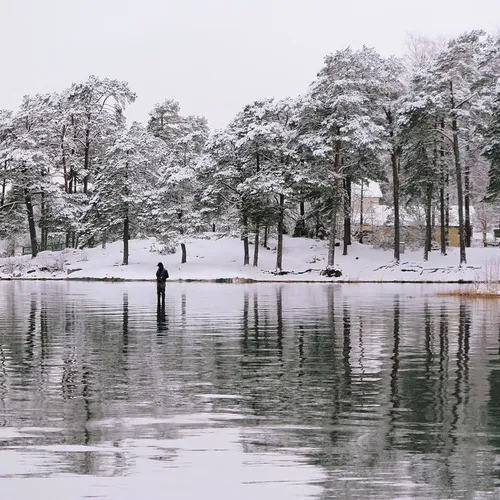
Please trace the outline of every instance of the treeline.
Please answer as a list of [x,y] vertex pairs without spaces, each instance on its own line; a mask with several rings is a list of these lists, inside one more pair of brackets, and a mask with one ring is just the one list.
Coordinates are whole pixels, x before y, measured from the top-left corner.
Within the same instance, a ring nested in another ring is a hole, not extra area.
[[443,43],[413,38],[406,58],[383,57],[371,48],[339,50],[327,57],[306,94],[284,100],[264,99],[245,106],[226,128],[210,133],[205,118],[181,115],[178,103],[169,99],[155,106],[145,127],[139,124],[125,125],[125,107],[136,98],[127,83],[93,77],[60,93],[25,97],[17,112],[0,112],[0,236],[13,241],[29,231],[33,257],[48,245],[51,237],[63,238],[67,247],[85,246],[123,238],[123,263],[128,264],[128,238],[151,234],[170,244],[177,244],[187,235],[202,230],[236,231],[243,238],[244,264],[250,264],[250,243],[253,239],[253,265],[258,265],[258,250],[271,233],[278,238],[276,270],[282,270],[283,234],[329,237],[328,265],[334,265],[336,242],[342,240],[345,255],[353,236],[363,237],[352,222],[353,185],[378,180],[384,187],[384,201],[394,209],[391,237],[395,260],[399,260],[402,226],[401,209],[416,208],[426,214],[421,239],[426,259],[430,250],[436,225],[439,229],[442,254],[446,253],[450,205],[457,205],[461,263],[466,263],[466,247],[472,243],[471,205],[486,233],[495,215],[495,200],[500,191],[500,37],[474,30]]

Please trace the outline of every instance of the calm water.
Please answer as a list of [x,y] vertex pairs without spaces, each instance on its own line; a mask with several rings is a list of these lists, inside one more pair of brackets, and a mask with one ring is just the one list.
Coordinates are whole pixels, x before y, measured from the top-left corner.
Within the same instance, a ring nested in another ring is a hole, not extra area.
[[41,498],[53,500],[79,498],[132,499],[287,499],[291,498],[386,499],[500,499],[500,327],[498,303],[436,297],[443,286],[288,284],[233,285],[169,283],[164,311],[156,308],[155,283],[0,282],[0,488],[2,500]]

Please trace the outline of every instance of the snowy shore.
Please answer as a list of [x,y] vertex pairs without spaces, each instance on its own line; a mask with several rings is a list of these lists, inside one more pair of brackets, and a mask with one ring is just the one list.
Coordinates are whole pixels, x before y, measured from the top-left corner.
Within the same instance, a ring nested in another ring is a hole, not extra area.
[[[271,241],[268,248],[259,248],[259,267],[243,266],[243,243],[238,239],[208,234],[186,240],[187,262],[181,265],[180,247],[176,253],[162,255],[157,251],[154,238],[130,241],[129,262],[127,266],[122,265],[122,243],[118,241],[107,245],[104,249],[100,247],[78,250],[69,249],[58,252],[41,252],[34,260],[29,256],[18,256],[0,259],[0,279],[37,279],[154,280],[157,262],[161,261],[170,272],[170,281],[198,280],[203,281],[236,281],[359,282],[421,282],[452,283],[489,281],[500,278],[500,248],[484,248],[480,247],[467,249],[467,264],[460,267],[458,249],[450,248],[446,256],[442,256],[439,251],[431,251],[428,262],[423,261],[423,250],[407,250],[403,253],[399,264],[394,263],[392,250],[375,249],[370,245],[352,244],[349,248],[349,255],[343,257],[341,248],[336,248],[335,265],[343,274],[337,278],[329,278],[320,275],[320,271],[326,268],[327,258],[327,242],[313,239],[284,237],[283,274],[275,273],[276,255],[276,242]],[[253,245],[250,245],[250,261],[253,261]]]

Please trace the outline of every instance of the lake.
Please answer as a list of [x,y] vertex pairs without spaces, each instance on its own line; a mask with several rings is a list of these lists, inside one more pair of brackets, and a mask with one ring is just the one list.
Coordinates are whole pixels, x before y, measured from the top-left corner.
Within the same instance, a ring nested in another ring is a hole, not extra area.
[[201,498],[274,500],[295,498],[378,499],[500,499],[500,327],[498,303],[436,296],[450,285],[220,284],[198,283],[168,283],[165,307],[157,307],[155,283],[0,281],[0,489],[2,499],[197,499]]

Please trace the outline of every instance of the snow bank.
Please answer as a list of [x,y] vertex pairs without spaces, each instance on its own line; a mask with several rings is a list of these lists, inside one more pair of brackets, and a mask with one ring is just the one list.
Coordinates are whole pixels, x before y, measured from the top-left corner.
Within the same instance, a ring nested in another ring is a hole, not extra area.
[[[500,277],[500,248],[467,248],[467,265],[460,266],[458,249],[450,248],[446,257],[435,251],[430,253],[429,261],[423,261],[423,251],[408,251],[402,255],[399,265],[393,261],[393,253],[389,250],[375,249],[370,245],[352,244],[349,248],[349,255],[343,257],[341,248],[336,248],[335,261],[343,276],[336,278],[329,278],[319,275],[327,266],[327,242],[313,239],[284,237],[283,274],[275,274],[276,254],[276,241],[271,241],[268,248],[259,247],[259,267],[243,266],[243,244],[239,239],[224,237],[210,232],[187,240],[187,263],[181,264],[180,248],[176,253],[160,255],[155,238],[130,241],[129,265],[123,266],[122,242],[115,242],[104,248],[99,247],[80,250],[67,249],[60,252],[41,252],[34,260],[29,256],[20,256],[0,259],[0,279],[95,279],[154,280],[157,262],[162,261],[169,271],[171,280],[225,280],[355,282],[450,282],[491,280],[495,276]],[[250,262],[253,262],[254,246],[250,245]]]

